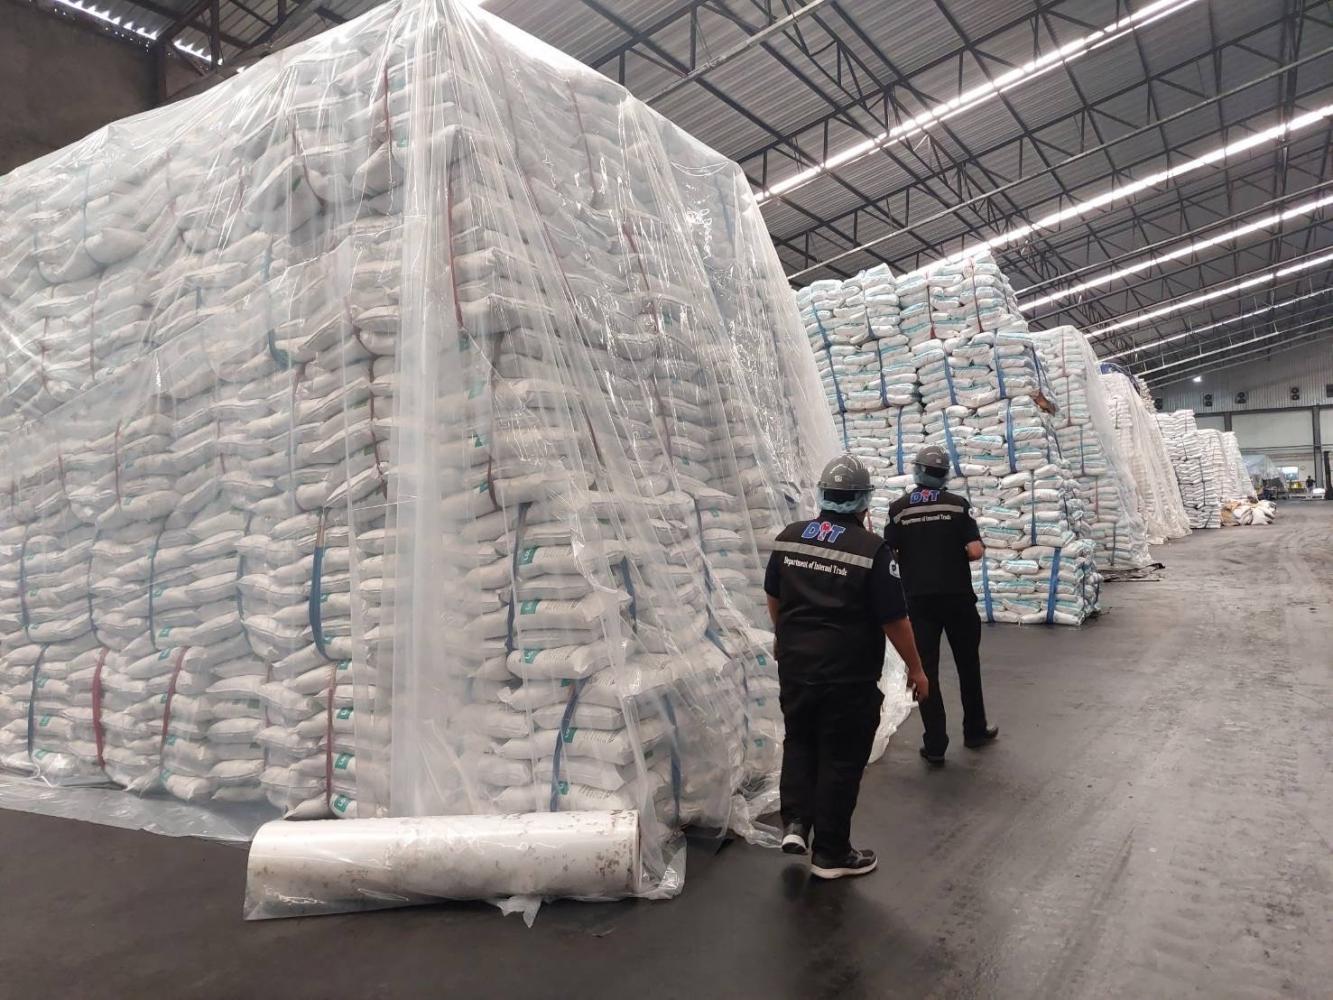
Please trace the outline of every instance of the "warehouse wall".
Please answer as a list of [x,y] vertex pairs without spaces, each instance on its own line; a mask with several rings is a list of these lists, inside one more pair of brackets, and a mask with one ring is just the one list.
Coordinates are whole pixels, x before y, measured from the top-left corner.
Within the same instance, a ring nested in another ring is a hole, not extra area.
[[0,0],[0,107],[0,174],[67,144],[112,121],[153,107],[154,89],[152,63],[146,49],[105,36],[70,19],[56,17],[15,0]]
[[[1333,452],[1333,369],[1333,338],[1277,356],[1271,361],[1260,361],[1213,373],[1205,373],[1202,382],[1185,381],[1155,388],[1151,395],[1162,400],[1163,410],[1194,409],[1199,426],[1234,431],[1244,454],[1267,454],[1278,466],[1297,466],[1301,480],[1312,474],[1320,485],[1327,486],[1325,454]],[[1300,389],[1300,399],[1294,402],[1290,397],[1292,386]],[[1212,393],[1213,406],[1204,406],[1204,393]],[[1236,403],[1236,393],[1246,393],[1246,403]]]
[[[1188,380],[1153,388],[1152,396],[1164,399],[1164,410],[1187,408],[1206,414],[1211,408],[1203,406],[1203,394],[1213,394],[1213,412],[1278,408],[1307,408],[1316,404],[1333,404],[1333,394],[1328,391],[1333,385],[1333,336],[1303,348],[1276,355],[1270,362],[1257,355],[1253,361],[1213,373],[1205,373],[1200,384]],[[1294,402],[1289,398],[1292,386],[1300,388],[1300,400]],[[1247,398],[1244,404],[1234,402],[1238,391],[1245,391]]]

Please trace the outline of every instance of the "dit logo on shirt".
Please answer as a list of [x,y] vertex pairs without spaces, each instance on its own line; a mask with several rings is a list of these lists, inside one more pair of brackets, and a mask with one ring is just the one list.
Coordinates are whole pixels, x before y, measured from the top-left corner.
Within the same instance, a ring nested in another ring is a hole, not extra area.
[[835,542],[846,530],[845,526],[833,524],[827,521],[811,521],[803,531],[802,538],[806,540],[817,540],[821,542]]
[[938,500],[941,492],[940,490],[928,489],[924,489],[911,492],[909,503],[913,504],[927,502],[934,502]]

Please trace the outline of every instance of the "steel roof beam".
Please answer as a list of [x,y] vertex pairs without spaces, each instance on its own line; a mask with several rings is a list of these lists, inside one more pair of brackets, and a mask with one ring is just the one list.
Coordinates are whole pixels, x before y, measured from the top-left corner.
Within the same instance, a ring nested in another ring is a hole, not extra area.
[[[1265,73],[1242,84],[1159,120],[1149,120],[1107,143],[1083,150],[1051,170],[1045,169],[1022,176],[1004,185],[1003,190],[1007,192],[1027,181],[1051,174],[1062,167],[1102,152],[1119,143],[1160,129],[1164,125],[1194,113],[1212,104],[1219,104],[1228,97],[1270,80],[1282,72],[1333,53],[1332,46],[1288,64],[1279,64],[1279,68]],[[1040,140],[1040,133],[1082,119],[1086,126],[1099,114],[1107,117],[1100,106],[1111,103],[1145,86],[1145,81],[1137,81],[1098,100],[1095,104],[1087,105],[1053,120],[1030,132],[1026,131],[974,154],[978,162],[1015,146],[1019,146],[1020,164],[1023,143],[1034,144]],[[877,204],[887,205],[916,187],[918,182],[913,180],[872,200]],[[934,221],[946,215],[955,214],[993,196],[997,192],[990,192],[963,205],[954,205],[926,221]],[[1182,61],[1158,74],[1163,76],[1176,72],[1209,57],[1209,53]],[[846,224],[847,219],[867,206],[859,205],[831,219]],[[1253,31],[1252,35],[1263,32],[1281,23],[1281,18]],[[861,249],[855,245],[844,253],[849,255]],[[1234,47],[1237,43],[1234,39],[1226,47]],[[1118,115],[1113,120],[1125,123]],[[794,237],[802,234],[783,234]]]

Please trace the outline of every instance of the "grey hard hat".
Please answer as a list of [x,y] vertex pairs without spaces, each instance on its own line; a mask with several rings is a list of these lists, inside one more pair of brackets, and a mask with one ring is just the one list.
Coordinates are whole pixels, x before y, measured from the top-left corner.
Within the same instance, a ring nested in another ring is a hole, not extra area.
[[914,464],[917,468],[947,470],[950,466],[950,460],[945,450],[936,445],[929,445],[920,449],[914,458]]
[[818,485],[821,489],[845,491],[868,491],[872,489],[870,473],[864,464],[854,456],[844,454],[830,461],[823,470]]

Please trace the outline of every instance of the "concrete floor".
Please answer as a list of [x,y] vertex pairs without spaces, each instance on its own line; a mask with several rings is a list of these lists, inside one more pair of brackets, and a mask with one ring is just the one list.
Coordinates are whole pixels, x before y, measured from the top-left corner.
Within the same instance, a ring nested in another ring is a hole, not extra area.
[[981,754],[958,750],[942,772],[926,772],[916,754],[918,723],[911,718],[883,761],[868,773],[856,824],[856,843],[880,851],[882,871],[859,881],[817,885],[783,855],[733,844],[712,857],[692,852],[685,893],[672,903],[558,904],[543,909],[533,930],[483,905],[448,905],[367,915],[245,924],[240,918],[245,858],[240,849],[0,811],[0,996],[225,998],[518,997],[725,997],[1208,998],[1329,997],[1333,973],[1333,504],[1290,503],[1274,527],[1206,532],[1159,550],[1169,569],[1163,582],[1121,583],[1107,591],[1103,619],[1081,629],[990,627],[983,640],[988,702],[1003,737]]

